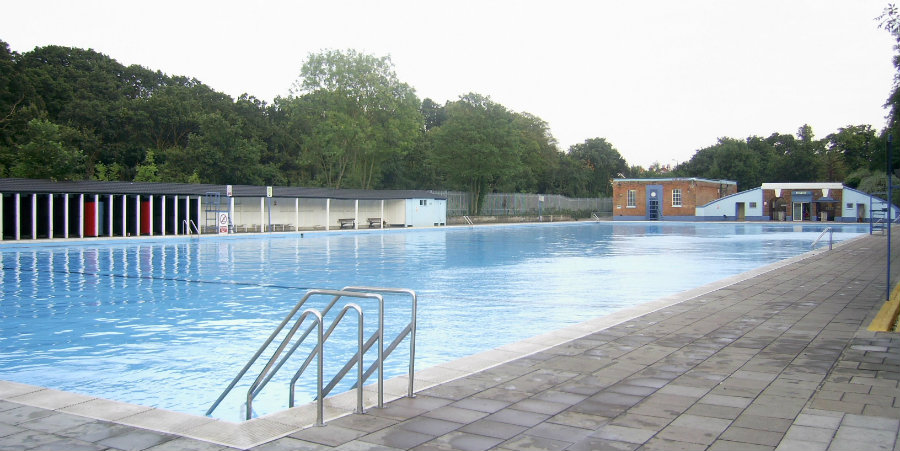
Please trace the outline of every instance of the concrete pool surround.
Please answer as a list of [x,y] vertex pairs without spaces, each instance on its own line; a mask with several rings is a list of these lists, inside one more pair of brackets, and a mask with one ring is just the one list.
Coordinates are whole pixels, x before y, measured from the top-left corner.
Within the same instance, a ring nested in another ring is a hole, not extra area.
[[[175,435],[241,449],[251,448],[314,426],[316,422],[316,409],[314,403],[277,412],[239,423],[110,400],[8,381],[0,381],[0,400],[57,412]],[[819,249],[676,294],[617,311],[613,313],[462,358],[420,370],[415,373],[415,393],[420,392],[558,346],[631,320],[778,269],[826,251]],[[324,405],[325,424],[332,420],[354,414],[356,403],[355,390],[326,398]],[[400,376],[384,381],[385,402],[390,402],[407,396],[409,377]],[[367,385],[364,391],[364,407],[371,410],[378,401],[373,385]],[[836,244],[837,248],[860,238],[855,238]],[[36,409],[34,415],[42,415]]]
[[[6,297],[14,300],[16,283],[35,298],[16,307],[10,313],[27,316],[9,322],[11,333],[5,343],[8,380],[201,415],[304,291],[296,287],[338,287],[346,283],[388,282],[401,287],[410,274],[427,302],[419,319],[425,327],[415,365],[424,368],[497,347],[667,295],[806,250],[821,226],[610,223],[503,226],[420,231],[334,233],[301,240],[285,236],[242,239],[160,240],[145,244],[115,243],[40,250],[14,245],[8,255],[4,250]],[[286,407],[279,382],[265,399],[254,400],[255,411],[262,416]],[[230,421],[240,421],[240,395],[232,396],[214,415]],[[43,331],[27,336],[27,317],[48,315]],[[215,337],[201,338],[207,330],[219,337],[229,337],[210,360],[198,358],[217,348]],[[460,325],[487,324],[516,318],[494,332],[488,327],[451,329]],[[388,369],[386,377],[407,373],[404,357]],[[461,299],[482,299],[503,302],[479,302],[462,312],[456,311]],[[258,262],[271,262],[272,274],[254,272]],[[61,365],[75,364],[74,371],[55,371],[57,356],[62,357]],[[312,399],[309,384],[297,393],[300,400]],[[49,293],[37,289],[55,281],[57,288]],[[126,309],[121,322],[113,321],[120,305]],[[27,347],[39,343],[54,343],[49,349]],[[664,263],[659,252],[675,258],[675,263]],[[389,256],[385,263],[370,264],[381,255]],[[608,281],[604,278],[622,269],[626,272]],[[65,310],[45,310],[52,305],[67,306]],[[34,364],[55,363],[46,371]],[[161,352],[169,356],[166,363],[156,358]],[[756,235],[769,232],[774,240]],[[52,331],[74,329],[61,335]],[[85,357],[79,348],[92,350]],[[467,242],[479,246],[468,251]],[[171,379],[183,382],[171,387]]]

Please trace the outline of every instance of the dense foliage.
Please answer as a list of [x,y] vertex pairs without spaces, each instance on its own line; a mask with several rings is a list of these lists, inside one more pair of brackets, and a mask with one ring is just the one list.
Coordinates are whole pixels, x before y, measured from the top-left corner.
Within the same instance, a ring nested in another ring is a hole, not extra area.
[[720,138],[715,145],[698,150],[692,159],[679,165],[673,170],[674,175],[736,180],[740,189],[748,189],[760,186],[764,182],[843,182],[852,187],[858,187],[860,178],[867,177],[884,168],[884,137],[880,135],[869,125],[846,126],[820,140],[815,139],[811,126],[803,125],[798,131],[796,136],[774,133],[766,138],[754,136],[744,139]]
[[276,98],[271,105],[246,94],[235,100],[192,78],[168,75],[138,66],[125,67],[109,57],[90,50],[47,45],[19,56],[0,40],[0,176],[43,178],[59,180],[81,179],[321,186],[344,188],[446,189],[471,191],[480,197],[494,191],[558,193],[574,196],[610,195],[609,175],[629,171],[618,151],[602,139],[591,139],[565,153],[559,151],[546,123],[534,115],[510,111],[483,95],[470,93],[442,106],[429,99],[420,100],[412,87],[398,80],[390,59],[352,51],[326,51],[308,56],[289,96]]
[[[192,78],[168,75],[136,65],[126,66],[95,51],[47,45],[19,55],[0,40],[0,177],[213,183],[321,186],[340,188],[441,189],[469,191],[478,199],[491,192],[555,193],[575,197],[609,196],[614,177],[678,176],[735,179],[741,189],[751,189],[765,182],[841,181],[853,187],[878,187],[883,167],[886,130],[879,133],[869,125],[850,125],[819,140],[806,124],[794,136],[775,133],[767,137],[721,138],[716,145],[697,150],[692,159],[674,168],[629,166],[615,147],[604,138],[590,138],[561,152],[545,121],[531,114],[511,111],[482,94],[468,93],[442,105],[427,98],[420,100],[413,88],[398,79],[390,59],[352,51],[325,51],[307,56],[289,96],[277,98],[270,104],[245,94],[235,100]],[[881,25],[899,38],[895,10],[886,9]],[[896,86],[889,101],[892,125],[900,100]]]

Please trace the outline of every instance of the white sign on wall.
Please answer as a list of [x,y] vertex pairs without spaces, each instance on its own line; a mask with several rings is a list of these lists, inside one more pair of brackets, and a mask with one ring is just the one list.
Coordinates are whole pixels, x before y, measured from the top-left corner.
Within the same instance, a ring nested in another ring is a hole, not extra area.
[[218,224],[218,234],[228,234],[228,230],[229,216],[228,212],[218,212],[218,218],[217,216]]

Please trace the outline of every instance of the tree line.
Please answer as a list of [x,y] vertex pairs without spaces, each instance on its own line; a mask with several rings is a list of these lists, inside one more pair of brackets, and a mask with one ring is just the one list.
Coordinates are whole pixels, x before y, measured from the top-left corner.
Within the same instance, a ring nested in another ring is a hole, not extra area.
[[427,98],[420,100],[411,86],[398,80],[389,57],[378,57],[353,51],[326,51],[308,56],[288,96],[277,98],[270,104],[245,94],[235,100],[190,77],[168,75],[136,65],[126,66],[96,51],[56,46],[41,47],[19,55],[0,42],[0,176],[68,180],[80,179],[300,186],[377,189],[437,189],[464,190],[479,194],[501,191],[563,194],[575,197],[610,195],[609,178],[629,170],[619,152],[603,138],[589,139],[561,153],[545,121],[532,114],[514,112],[481,94],[470,93],[442,105]]
[[672,175],[735,180],[741,190],[758,187],[765,182],[841,182],[848,186],[870,192],[885,191],[885,158],[887,129],[878,132],[871,125],[852,125],[844,127],[822,139],[816,139],[810,125],[802,125],[796,135],[774,133],[767,137],[752,136],[745,139],[721,138],[714,145],[698,150],[690,160],[679,165],[672,170]]
[[[483,94],[469,92],[443,104],[419,98],[413,88],[399,80],[389,57],[377,57],[352,50],[311,53],[303,63],[288,96],[275,98],[271,104],[246,94],[234,99],[188,76],[172,76],[137,65],[126,66],[94,50],[54,46],[39,47],[22,54],[10,51],[8,44],[0,40],[0,176],[66,180],[79,179],[299,186],[377,189],[431,189],[469,191],[478,201],[489,192],[517,192],[589,197],[611,196],[611,178],[671,176],[735,179],[740,189],[757,188],[763,181],[792,182],[837,181],[875,192],[883,181],[885,139],[891,127],[877,132],[871,125],[849,125],[819,140],[808,125],[801,126],[796,135],[774,133],[767,137],[721,138],[715,145],[697,150],[692,159],[673,168],[629,166],[614,145],[602,137],[590,138],[561,151],[546,122],[533,114],[512,111]],[[896,14],[886,10],[881,26],[897,37]],[[894,88],[889,104],[896,105],[900,96]]]

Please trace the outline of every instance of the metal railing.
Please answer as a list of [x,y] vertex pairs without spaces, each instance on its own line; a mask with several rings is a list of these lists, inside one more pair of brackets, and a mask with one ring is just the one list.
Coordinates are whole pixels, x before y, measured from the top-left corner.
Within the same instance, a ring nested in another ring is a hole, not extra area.
[[[309,290],[244,366],[205,414],[210,415],[233,389],[253,365],[297,314],[309,298],[314,295],[329,295],[334,297],[323,310],[307,309],[300,314],[247,391],[246,406],[246,419],[252,418],[252,401],[262,390],[312,332],[317,329],[316,346],[293,376],[290,382],[288,406],[293,407],[295,403],[294,393],[297,380],[308,367],[313,358],[317,358],[317,386],[316,391],[317,413],[317,426],[322,424],[323,400],[351,369],[355,364],[358,369],[358,376],[353,388],[357,390],[357,413],[363,413],[363,384],[375,370],[379,370],[378,389],[378,408],[383,407],[384,360],[409,334],[410,338],[409,397],[413,396],[416,315],[417,297],[414,291],[405,289],[351,286],[340,290]],[[327,386],[323,386],[323,345],[349,310],[356,310],[358,318],[358,351],[332,379]],[[381,293],[409,294],[412,300],[411,320],[386,349],[384,345],[384,298]],[[364,321],[363,310],[357,304],[347,303],[325,332],[323,319],[339,300],[345,297],[374,299],[378,301],[379,317],[377,331],[364,343]],[[378,357],[375,363],[364,373],[363,356],[378,341]],[[311,325],[290,345],[293,338],[306,318],[311,315],[315,316],[315,323]]]
[[[321,370],[323,359],[322,346],[349,310],[356,311],[358,320],[357,341],[358,352],[348,363],[351,367],[355,359],[358,371],[357,382],[355,386],[357,390],[357,400],[356,413],[364,413],[362,385],[365,379],[363,370],[364,344],[364,315],[361,307],[353,303],[348,303],[343,308],[326,333],[319,336],[317,347],[292,378],[290,382],[289,399],[288,407],[294,407],[295,402],[295,388],[298,379],[308,366],[312,355],[316,354],[318,364],[320,369],[317,378],[317,409],[321,409],[321,402],[331,389],[324,390],[322,386],[323,380]],[[332,379],[335,384],[341,380],[346,373]],[[321,418],[321,414],[317,411],[318,417]]]
[[584,211],[598,211],[610,216],[613,214],[612,198],[569,198],[565,196],[552,194],[498,193],[487,193],[481,201],[480,208],[475,208],[475,200],[471,192],[447,191],[432,191],[432,193],[447,197],[447,216],[454,216],[473,215],[477,210],[480,215],[499,216],[512,216],[554,214],[563,214],[567,212]]
[[[190,235],[193,233],[200,235],[201,233],[196,223],[192,220],[187,219],[182,221],[182,235]],[[193,232],[192,230],[191,226],[193,226]]]
[[[385,350],[379,350],[379,361],[377,362],[379,373],[382,373],[383,365],[382,352],[386,358],[396,349],[406,336],[410,337],[409,349],[408,386],[407,397],[414,397],[414,362],[416,338],[417,316],[417,296],[414,290],[404,289],[358,286],[349,286],[342,289],[344,291],[383,294],[406,294],[410,296],[411,306],[411,314],[410,321],[398,334]],[[383,377],[379,377],[378,408],[383,407]],[[383,334],[383,307],[380,313],[379,326]],[[364,379],[368,378],[375,369],[375,363],[366,372]],[[347,366],[337,373],[341,378],[346,372]],[[326,395],[333,387],[334,383],[326,387]],[[371,346],[367,345],[366,350]]]
[[810,248],[813,249],[827,232],[829,235],[829,247],[828,245],[829,251],[833,249],[833,227],[826,227],[822,232],[811,245]]

